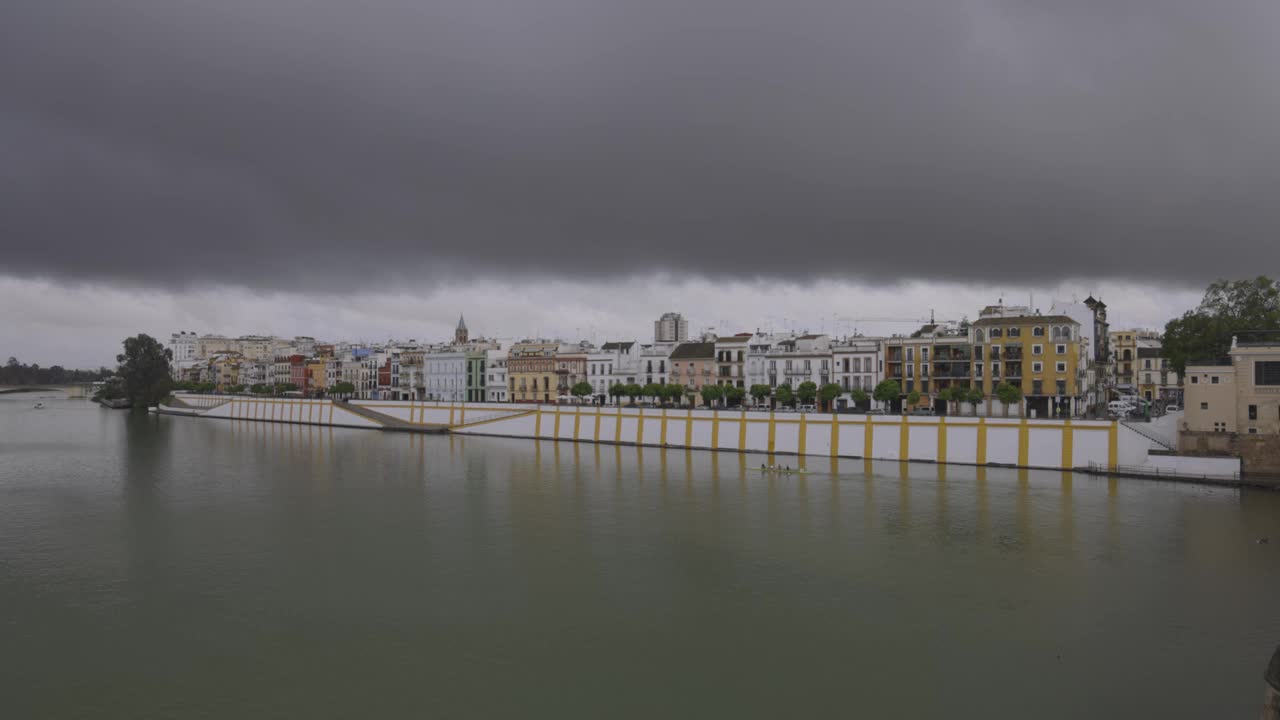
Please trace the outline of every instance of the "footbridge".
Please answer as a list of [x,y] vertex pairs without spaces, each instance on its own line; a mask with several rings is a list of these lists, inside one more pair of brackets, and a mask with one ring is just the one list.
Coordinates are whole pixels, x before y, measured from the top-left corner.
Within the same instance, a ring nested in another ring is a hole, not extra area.
[[53,392],[61,392],[70,398],[91,398],[96,391],[95,383],[87,382],[86,383],[39,385],[9,386],[0,386],[0,395],[11,394],[21,394],[32,393],[37,394]]

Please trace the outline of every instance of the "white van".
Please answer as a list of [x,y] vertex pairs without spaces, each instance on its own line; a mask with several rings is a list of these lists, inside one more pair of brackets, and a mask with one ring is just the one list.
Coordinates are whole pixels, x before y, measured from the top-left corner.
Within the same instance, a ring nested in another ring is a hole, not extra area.
[[1115,400],[1108,403],[1108,411],[1112,414],[1119,416],[1125,416],[1131,413],[1135,408],[1133,405],[1124,400]]

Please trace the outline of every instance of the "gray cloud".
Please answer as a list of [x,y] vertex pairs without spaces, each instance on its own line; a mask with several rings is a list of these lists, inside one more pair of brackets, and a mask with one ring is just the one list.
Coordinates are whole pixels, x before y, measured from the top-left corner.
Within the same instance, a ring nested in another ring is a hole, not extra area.
[[227,0],[210,4],[144,0],[7,0],[0,16],[0,272],[174,286],[206,282],[303,289],[334,279],[400,281],[480,274],[589,275],[664,272],[679,274],[925,278],[1035,281],[1099,275],[1194,282],[1276,265],[1280,134],[1280,44],[1273,42],[1280,6],[1270,0],[1124,0],[1060,3],[1043,0],[700,1],[528,0]]

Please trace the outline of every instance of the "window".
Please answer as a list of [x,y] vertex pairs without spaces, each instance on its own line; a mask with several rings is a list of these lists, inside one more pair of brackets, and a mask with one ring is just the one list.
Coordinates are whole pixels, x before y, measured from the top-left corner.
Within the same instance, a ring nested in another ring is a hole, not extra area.
[[1056,394],[1059,396],[1066,396],[1066,380],[1056,380]]
[[1254,364],[1255,376],[1254,381],[1255,385],[1264,385],[1269,386],[1280,385],[1280,361],[1256,361]]
[[1207,402],[1201,402],[1200,405],[1200,409],[1203,410],[1208,410],[1209,406]]
[[990,337],[993,339],[1002,337],[1002,332],[1000,328],[992,328],[990,332]]
[[1217,376],[1213,376],[1211,379],[1211,384],[1219,384],[1220,378]]
[[1032,354],[1037,356],[1043,354],[1043,346],[1038,344],[1032,346]]
[[1199,376],[1191,376],[1190,380],[1192,384],[1198,384],[1199,380]]
[[1061,355],[1065,355],[1067,351],[1066,345],[1062,344],[1057,344],[1055,350],[1056,354]]
[[1042,372],[1043,363],[1038,361],[1032,363],[1032,372],[1037,373]]
[[906,365],[906,377],[910,378],[914,376],[914,365]]
[[983,378],[983,363],[978,362],[974,364],[974,373],[976,378]]
[[1044,337],[1044,326],[1034,326],[1033,329],[1033,336],[1038,337]]
[[913,361],[914,357],[914,352],[913,354],[914,349],[909,346],[906,350],[906,359],[908,362]]
[[1061,373],[1066,373],[1066,362],[1057,362],[1055,368],[1056,372]]
[[980,361],[983,359],[984,346],[978,346],[974,348],[974,359]]
[[914,390],[914,380],[907,380],[905,386],[905,392],[909,393]]
[[1020,328],[1016,327],[1011,327],[1013,328],[1009,328],[1008,337],[1020,337]]
[[929,380],[921,380],[921,392],[927,394],[929,391]]
[[975,330],[975,341],[979,343],[984,342],[984,331],[980,328]]
[[921,347],[921,362],[928,362],[929,358],[929,347]]
[[1043,395],[1043,384],[1041,380],[1033,380],[1032,386],[1032,395]]
[[1257,405],[1248,405],[1248,416],[1249,420],[1257,420]]

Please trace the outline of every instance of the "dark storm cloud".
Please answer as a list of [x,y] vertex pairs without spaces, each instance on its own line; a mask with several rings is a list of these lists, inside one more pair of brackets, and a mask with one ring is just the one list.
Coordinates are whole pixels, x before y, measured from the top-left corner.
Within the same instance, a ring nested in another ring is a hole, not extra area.
[[1190,281],[1255,272],[1280,260],[1275,193],[1280,177],[1279,5],[1272,0],[1059,2],[1022,0],[879,0],[864,2],[701,0],[219,0],[6,0],[0,14],[0,271],[173,285],[208,281],[302,288],[340,277],[351,283],[463,273],[540,274],[679,272],[725,275],[969,278],[1029,281],[1095,274]]

